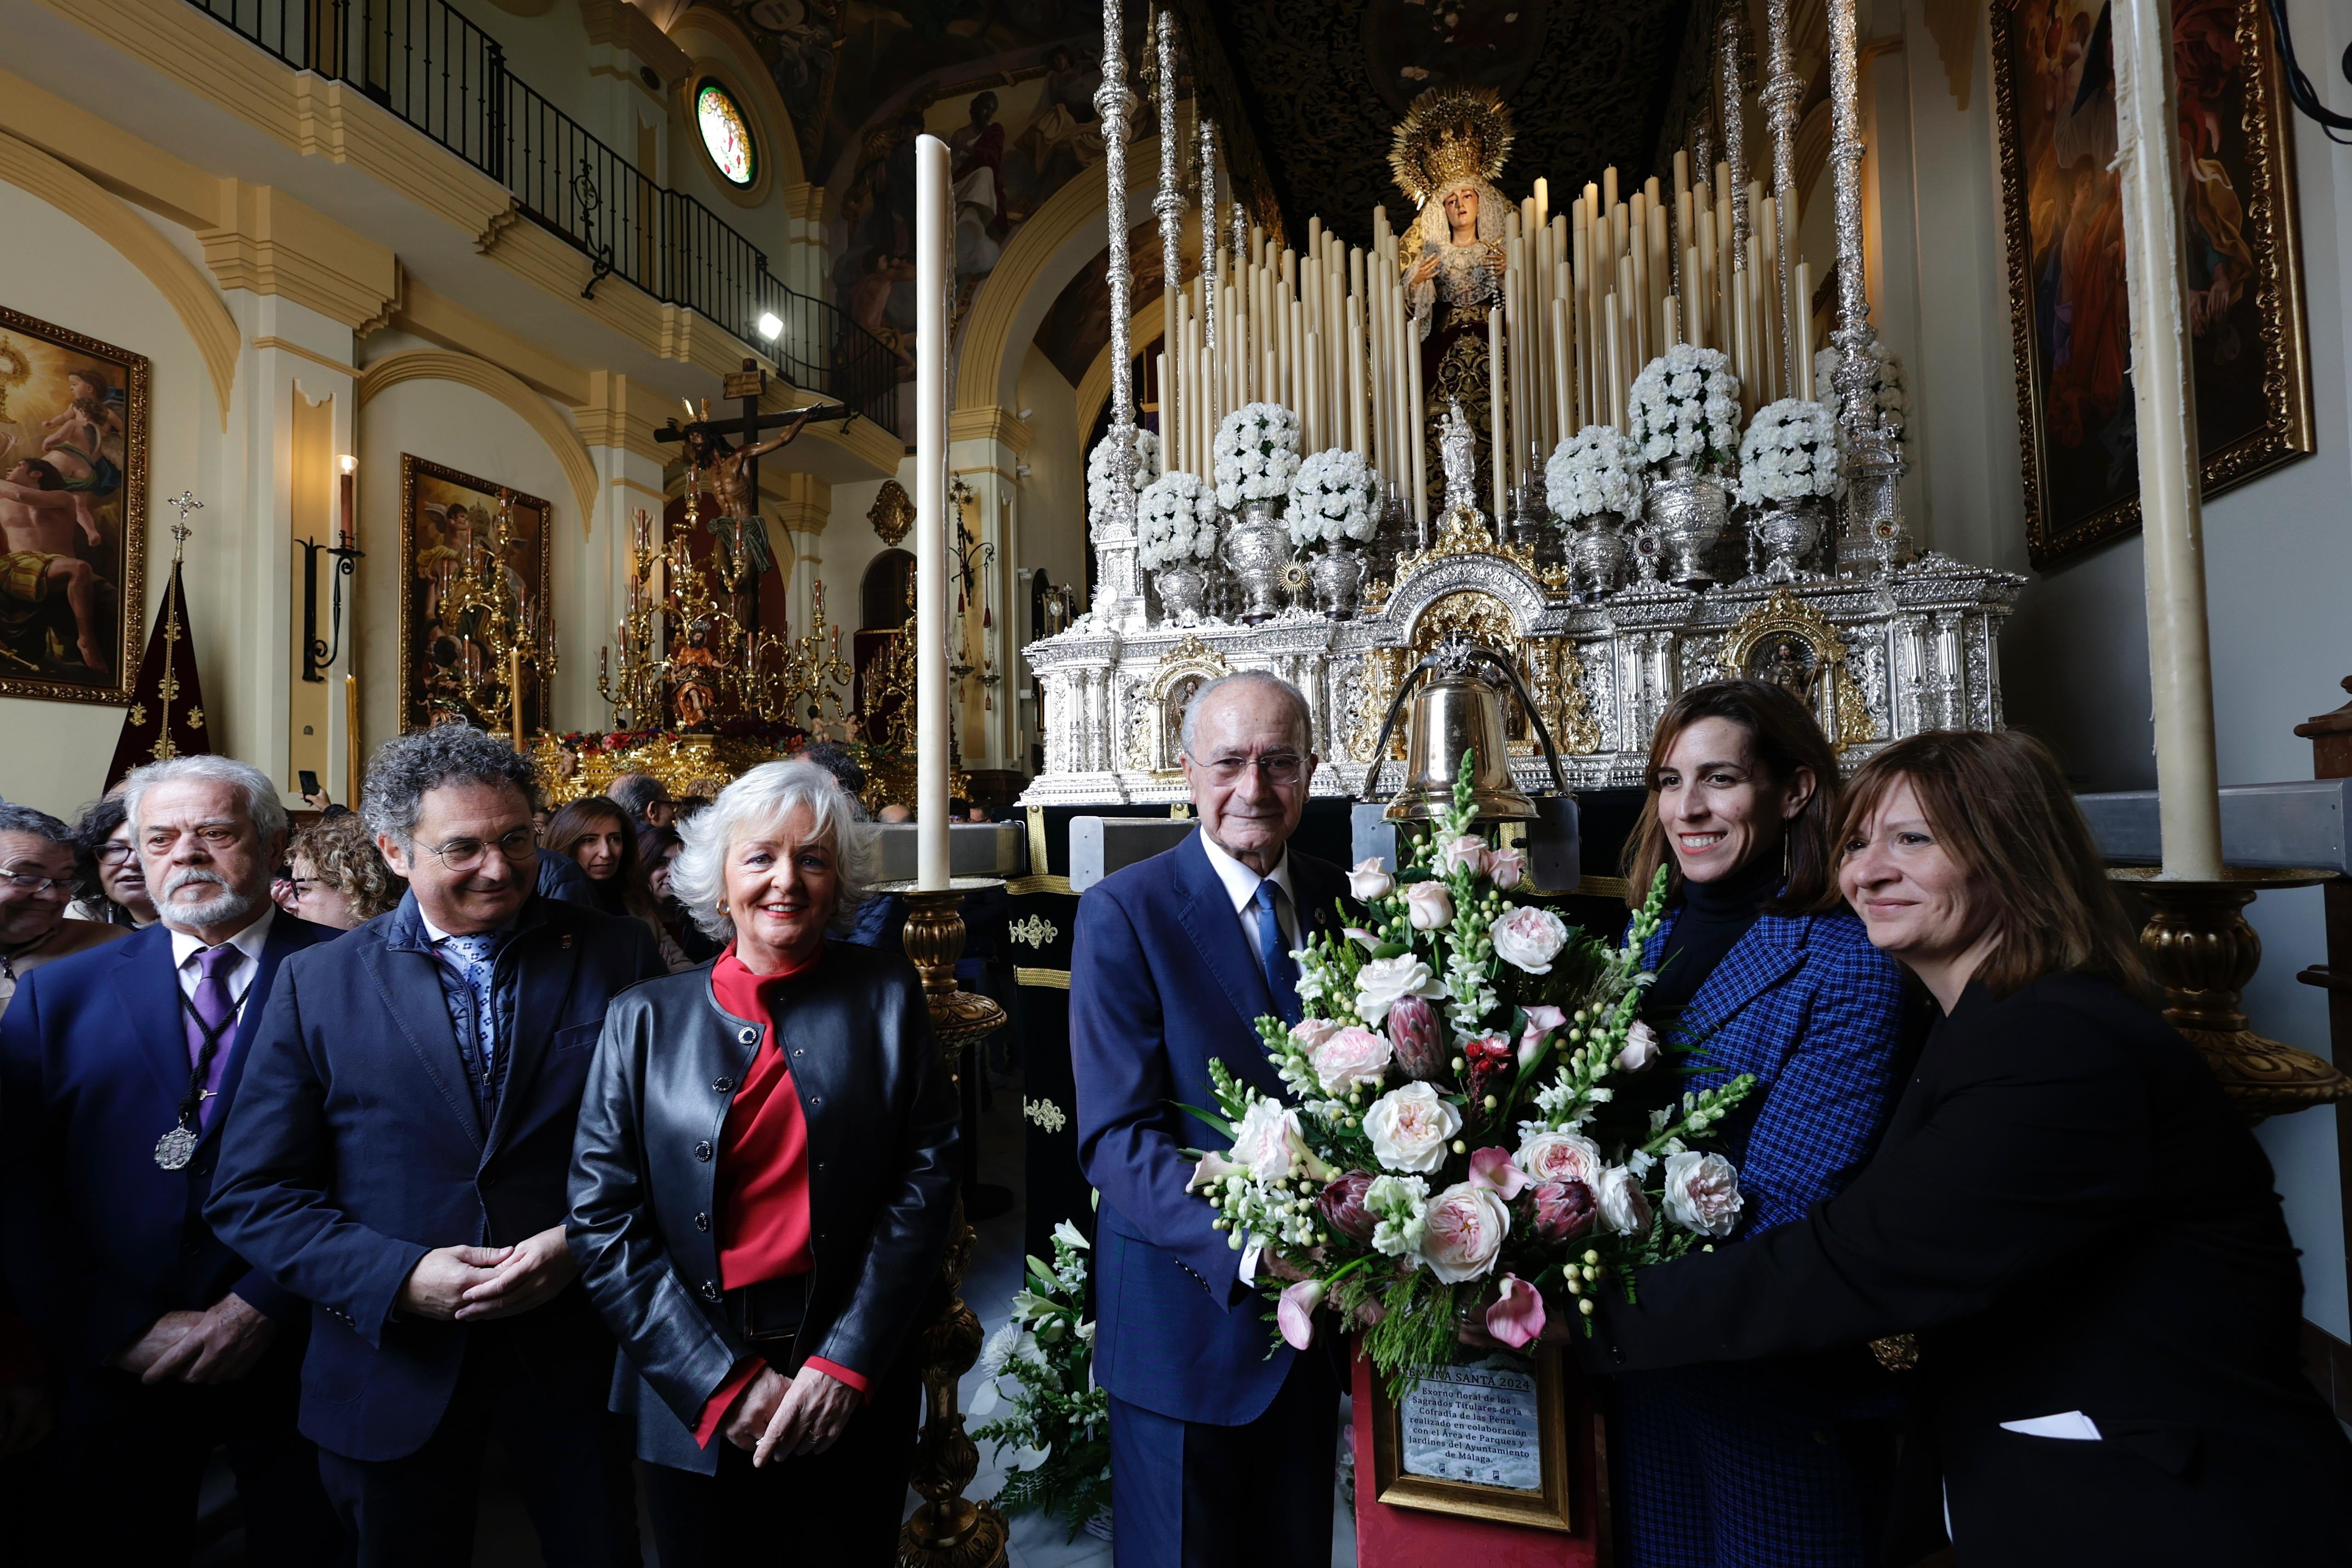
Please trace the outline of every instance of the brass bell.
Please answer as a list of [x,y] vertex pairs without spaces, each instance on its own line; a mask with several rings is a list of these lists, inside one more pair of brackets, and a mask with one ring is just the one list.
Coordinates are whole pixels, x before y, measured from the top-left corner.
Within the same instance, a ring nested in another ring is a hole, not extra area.
[[1454,789],[1465,752],[1475,752],[1473,789],[1480,820],[1489,821],[1531,821],[1538,815],[1534,803],[1515,783],[1510,766],[1501,691],[1475,664],[1464,664],[1440,671],[1413,693],[1406,730],[1405,783],[1384,812],[1389,821],[1427,821],[1452,808]]

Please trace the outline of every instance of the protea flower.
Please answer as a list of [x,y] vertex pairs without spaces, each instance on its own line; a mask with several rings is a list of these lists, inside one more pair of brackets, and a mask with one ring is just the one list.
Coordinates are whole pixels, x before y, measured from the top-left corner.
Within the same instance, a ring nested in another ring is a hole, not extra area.
[[1536,1235],[1545,1242],[1558,1244],[1576,1239],[1592,1228],[1599,1206],[1591,1187],[1580,1180],[1545,1182],[1528,1190],[1523,1199]]
[[1365,1205],[1365,1193],[1375,1178],[1372,1174],[1360,1169],[1348,1171],[1327,1185],[1318,1199],[1318,1207],[1333,1230],[1359,1242],[1369,1242],[1378,1226],[1378,1218]]
[[1434,1008],[1426,998],[1408,995],[1392,1003],[1386,1021],[1397,1064],[1413,1080],[1440,1082],[1448,1072],[1444,1027]]

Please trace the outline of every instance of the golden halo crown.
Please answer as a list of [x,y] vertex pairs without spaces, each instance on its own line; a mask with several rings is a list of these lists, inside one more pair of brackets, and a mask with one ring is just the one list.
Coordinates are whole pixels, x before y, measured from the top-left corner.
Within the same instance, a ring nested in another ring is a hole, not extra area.
[[1446,86],[1430,89],[1415,98],[1395,132],[1389,160],[1398,185],[1420,205],[1460,181],[1470,180],[1492,183],[1504,167],[1515,133],[1510,112],[1493,88]]

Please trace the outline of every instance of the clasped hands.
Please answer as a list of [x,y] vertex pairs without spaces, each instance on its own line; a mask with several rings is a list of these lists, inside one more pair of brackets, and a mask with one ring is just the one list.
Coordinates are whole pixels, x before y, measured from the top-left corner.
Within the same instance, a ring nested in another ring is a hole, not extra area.
[[396,1305],[409,1313],[436,1320],[467,1322],[492,1320],[528,1312],[552,1299],[576,1276],[576,1266],[565,1243],[563,1228],[560,1224],[506,1247],[454,1246],[433,1249],[420,1259],[401,1288]]
[[720,1429],[725,1438],[738,1448],[752,1450],[754,1468],[763,1467],[771,1457],[822,1454],[837,1441],[859,1402],[857,1390],[815,1367],[804,1365],[790,1378],[765,1366],[739,1396]]
[[275,1337],[276,1324],[233,1291],[205,1311],[175,1311],[163,1313],[136,1340],[115,1355],[113,1364],[152,1385],[174,1380],[193,1385],[215,1385],[232,1382],[252,1370]]

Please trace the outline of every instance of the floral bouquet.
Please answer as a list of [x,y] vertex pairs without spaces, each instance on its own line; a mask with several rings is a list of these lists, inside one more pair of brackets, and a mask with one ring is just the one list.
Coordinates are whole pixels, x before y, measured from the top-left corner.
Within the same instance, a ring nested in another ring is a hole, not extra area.
[[1753,1088],[1749,1074],[1702,1093],[1678,1092],[1658,1064],[1687,1053],[1636,1018],[1652,975],[1640,969],[1642,947],[1657,928],[1666,884],[1663,871],[1622,946],[1612,947],[1570,928],[1549,910],[1508,900],[1527,874],[1523,851],[1500,849],[1477,829],[1466,757],[1451,807],[1409,846],[1394,877],[1368,859],[1350,876],[1369,925],[1319,936],[1297,955],[1306,1017],[1293,1028],[1270,1016],[1256,1025],[1286,1093],[1267,1096],[1211,1063],[1220,1115],[1195,1113],[1232,1138],[1230,1150],[1202,1155],[1193,1177],[1234,1245],[1295,1277],[1278,1294],[1275,1317],[1286,1342],[1304,1349],[1319,1307],[1334,1308],[1342,1328],[1365,1328],[1365,1349],[1399,1395],[1447,1359],[1461,1324],[1479,1321],[1496,1340],[1522,1348],[1543,1330],[1549,1296],[1591,1314],[1590,1291],[1610,1281],[1631,1291],[1631,1270],[1730,1233],[1741,1207],[1736,1169],[1722,1155],[1694,1145]]
[[[1089,455],[1087,468],[1087,507],[1089,522],[1097,526],[1108,516],[1111,496],[1110,462],[1116,438],[1107,435]],[[1151,431],[1139,428],[1132,432],[1137,462],[1131,486],[1139,495],[1161,475],[1161,450],[1159,436]]]
[[1739,451],[1740,473],[1736,492],[1738,500],[1754,507],[1775,501],[1800,501],[1839,495],[1843,489],[1843,469],[1838,452],[1833,415],[1822,403],[1796,399],[1782,399],[1759,409],[1742,439]]
[[1034,1511],[1062,1521],[1073,1540],[1082,1528],[1110,1506],[1108,1396],[1092,1379],[1094,1323],[1082,1318],[1088,1272],[1081,1253],[1089,1244],[1066,1220],[1055,1227],[1053,1264],[1030,1256],[1024,1287],[1013,1298],[1011,1317],[985,1346],[981,1364],[982,1381],[967,1413],[976,1420],[1010,1403],[1009,1412],[973,1429],[973,1438],[990,1443],[998,1454],[1012,1449],[1012,1471],[993,1501],[1007,1515]]
[[1629,519],[1638,517],[1642,504],[1641,449],[1628,437],[1611,424],[1589,424],[1558,446],[1546,465],[1548,509],[1564,524],[1605,514]]
[[[1874,336],[1868,346],[1874,363],[1873,394],[1878,416],[1892,437],[1901,438],[1910,408],[1901,360]],[[1834,347],[1819,350],[1814,358],[1816,395],[1835,421],[1839,402],[1834,376],[1843,354]]]
[[1680,458],[1699,470],[1723,470],[1732,464],[1738,446],[1739,389],[1723,351],[1676,343],[1642,370],[1632,386],[1628,408],[1628,434],[1644,463],[1655,466]]
[[1286,522],[1294,545],[1305,549],[1326,543],[1336,546],[1344,541],[1370,543],[1378,532],[1381,493],[1380,477],[1359,453],[1336,447],[1317,453],[1304,459],[1289,486]]
[[1285,500],[1299,466],[1300,424],[1297,415],[1282,405],[1256,401],[1234,411],[1221,422],[1213,444],[1213,466],[1218,505],[1227,511],[1237,509],[1247,501]]
[[1213,557],[1217,543],[1215,497],[1209,486],[1198,476],[1179,470],[1162,475],[1142,491],[1138,507],[1139,563],[1146,570],[1156,570],[1188,560],[1204,560]]

